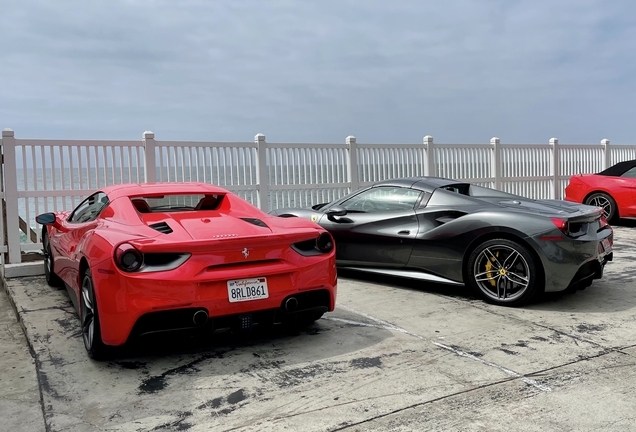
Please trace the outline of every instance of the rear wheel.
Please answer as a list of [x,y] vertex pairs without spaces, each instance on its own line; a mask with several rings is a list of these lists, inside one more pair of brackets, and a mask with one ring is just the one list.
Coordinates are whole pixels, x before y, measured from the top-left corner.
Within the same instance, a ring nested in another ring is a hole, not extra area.
[[585,204],[599,207],[603,208],[604,214],[607,221],[612,221],[617,215],[617,206],[615,200],[609,195],[605,193],[601,192],[597,192],[592,194],[585,199]]
[[44,271],[46,280],[48,285],[54,287],[61,287],[63,284],[62,280],[58,277],[54,270],[54,261],[51,248],[50,242],[46,228],[45,226],[42,232],[42,240],[44,255]]
[[90,269],[87,269],[84,274],[81,287],[80,304],[80,314],[82,333],[85,349],[90,357],[97,360],[104,358],[106,353],[106,347],[103,343],[101,337],[101,329],[96,299]]
[[502,305],[520,305],[529,301],[536,293],[540,285],[538,268],[534,258],[525,247],[518,243],[507,239],[493,239],[480,244],[471,254],[468,261],[466,272],[470,286],[484,299],[489,302]]

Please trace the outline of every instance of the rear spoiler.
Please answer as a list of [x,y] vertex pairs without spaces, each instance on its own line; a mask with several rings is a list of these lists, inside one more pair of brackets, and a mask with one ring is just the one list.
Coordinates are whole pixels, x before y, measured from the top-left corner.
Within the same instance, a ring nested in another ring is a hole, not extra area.
[[582,223],[591,222],[595,221],[599,219],[603,216],[604,212],[602,208],[598,207],[591,211],[583,211],[579,212],[580,214],[574,216],[563,218],[572,223]]
[[266,234],[254,236],[222,235],[214,238],[201,240],[171,241],[163,236],[140,240],[127,241],[143,253],[160,252],[202,252],[221,251],[230,249],[260,247],[264,245],[273,245],[291,244],[316,238],[323,230],[309,228],[309,229],[294,231],[293,233],[275,234]]

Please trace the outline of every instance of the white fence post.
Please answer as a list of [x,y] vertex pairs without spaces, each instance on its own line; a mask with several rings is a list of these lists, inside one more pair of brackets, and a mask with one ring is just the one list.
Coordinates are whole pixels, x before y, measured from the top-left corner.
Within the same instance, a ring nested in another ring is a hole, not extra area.
[[426,151],[426,155],[425,176],[436,176],[436,166],[434,144],[433,137],[429,135],[423,137],[423,141],[424,147]]
[[144,151],[145,159],[144,163],[145,163],[144,171],[145,175],[145,182],[149,183],[157,181],[156,166],[155,135],[152,131],[145,131],[143,134]]
[[14,130],[5,128],[2,132],[2,144],[4,156],[3,164],[5,181],[4,185],[5,189],[6,214],[7,230],[8,258],[9,263],[14,264],[21,262],[20,232],[19,225],[17,174],[15,145]]
[[350,135],[346,139],[346,143],[348,151],[348,167],[347,167],[350,186],[349,192],[354,192],[359,188],[360,174],[358,165],[357,150],[357,144],[355,136]]
[[560,189],[560,174],[561,176],[560,167],[560,152],[557,138],[551,138],[549,142],[552,152],[552,166],[551,168],[553,180],[553,187],[551,193],[551,199],[560,199],[561,192]]
[[254,139],[257,146],[257,157],[256,176],[258,180],[258,207],[265,212],[269,211],[269,181],[267,173],[267,157],[266,136],[259,132]]
[[603,148],[604,159],[603,170],[609,168],[611,165],[611,155],[610,140],[608,139],[604,139],[600,141]]
[[494,189],[498,190],[502,190],[501,158],[501,147],[500,138],[496,137],[492,137],[490,141],[492,146],[491,155],[491,159],[490,163],[491,167],[491,176],[494,180]]

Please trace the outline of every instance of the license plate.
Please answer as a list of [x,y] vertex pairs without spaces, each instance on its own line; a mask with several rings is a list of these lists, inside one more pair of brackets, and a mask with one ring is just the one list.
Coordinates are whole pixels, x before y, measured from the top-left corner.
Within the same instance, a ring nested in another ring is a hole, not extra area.
[[606,255],[607,255],[612,252],[613,248],[613,245],[610,239],[606,238],[601,241],[599,255],[598,254],[598,259],[601,263],[602,262]]
[[610,239],[606,238],[607,239],[603,239],[601,243],[603,247],[603,251],[607,254],[611,252],[612,252],[613,248],[612,241],[611,243]]
[[266,277],[259,277],[257,278],[233,280],[227,282],[228,296],[230,302],[239,302],[269,298],[269,295]]

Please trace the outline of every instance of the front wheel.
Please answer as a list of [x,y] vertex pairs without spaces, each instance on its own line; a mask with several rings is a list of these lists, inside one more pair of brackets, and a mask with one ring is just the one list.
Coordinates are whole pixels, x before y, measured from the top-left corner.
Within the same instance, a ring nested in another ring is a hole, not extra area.
[[617,206],[615,200],[609,195],[605,193],[601,192],[597,192],[592,194],[585,199],[585,204],[588,205],[600,207],[603,209],[605,218],[608,222],[614,220],[617,215]]
[[101,337],[101,329],[96,299],[90,269],[87,269],[84,274],[81,287],[80,304],[80,314],[82,334],[85,348],[90,357],[97,360],[104,358],[106,351],[106,347],[103,343]]
[[466,273],[469,285],[485,300],[492,303],[502,305],[520,305],[528,302],[536,293],[540,285],[538,268],[534,258],[526,248],[517,242],[506,239],[493,239],[480,244],[471,254],[467,263]]

